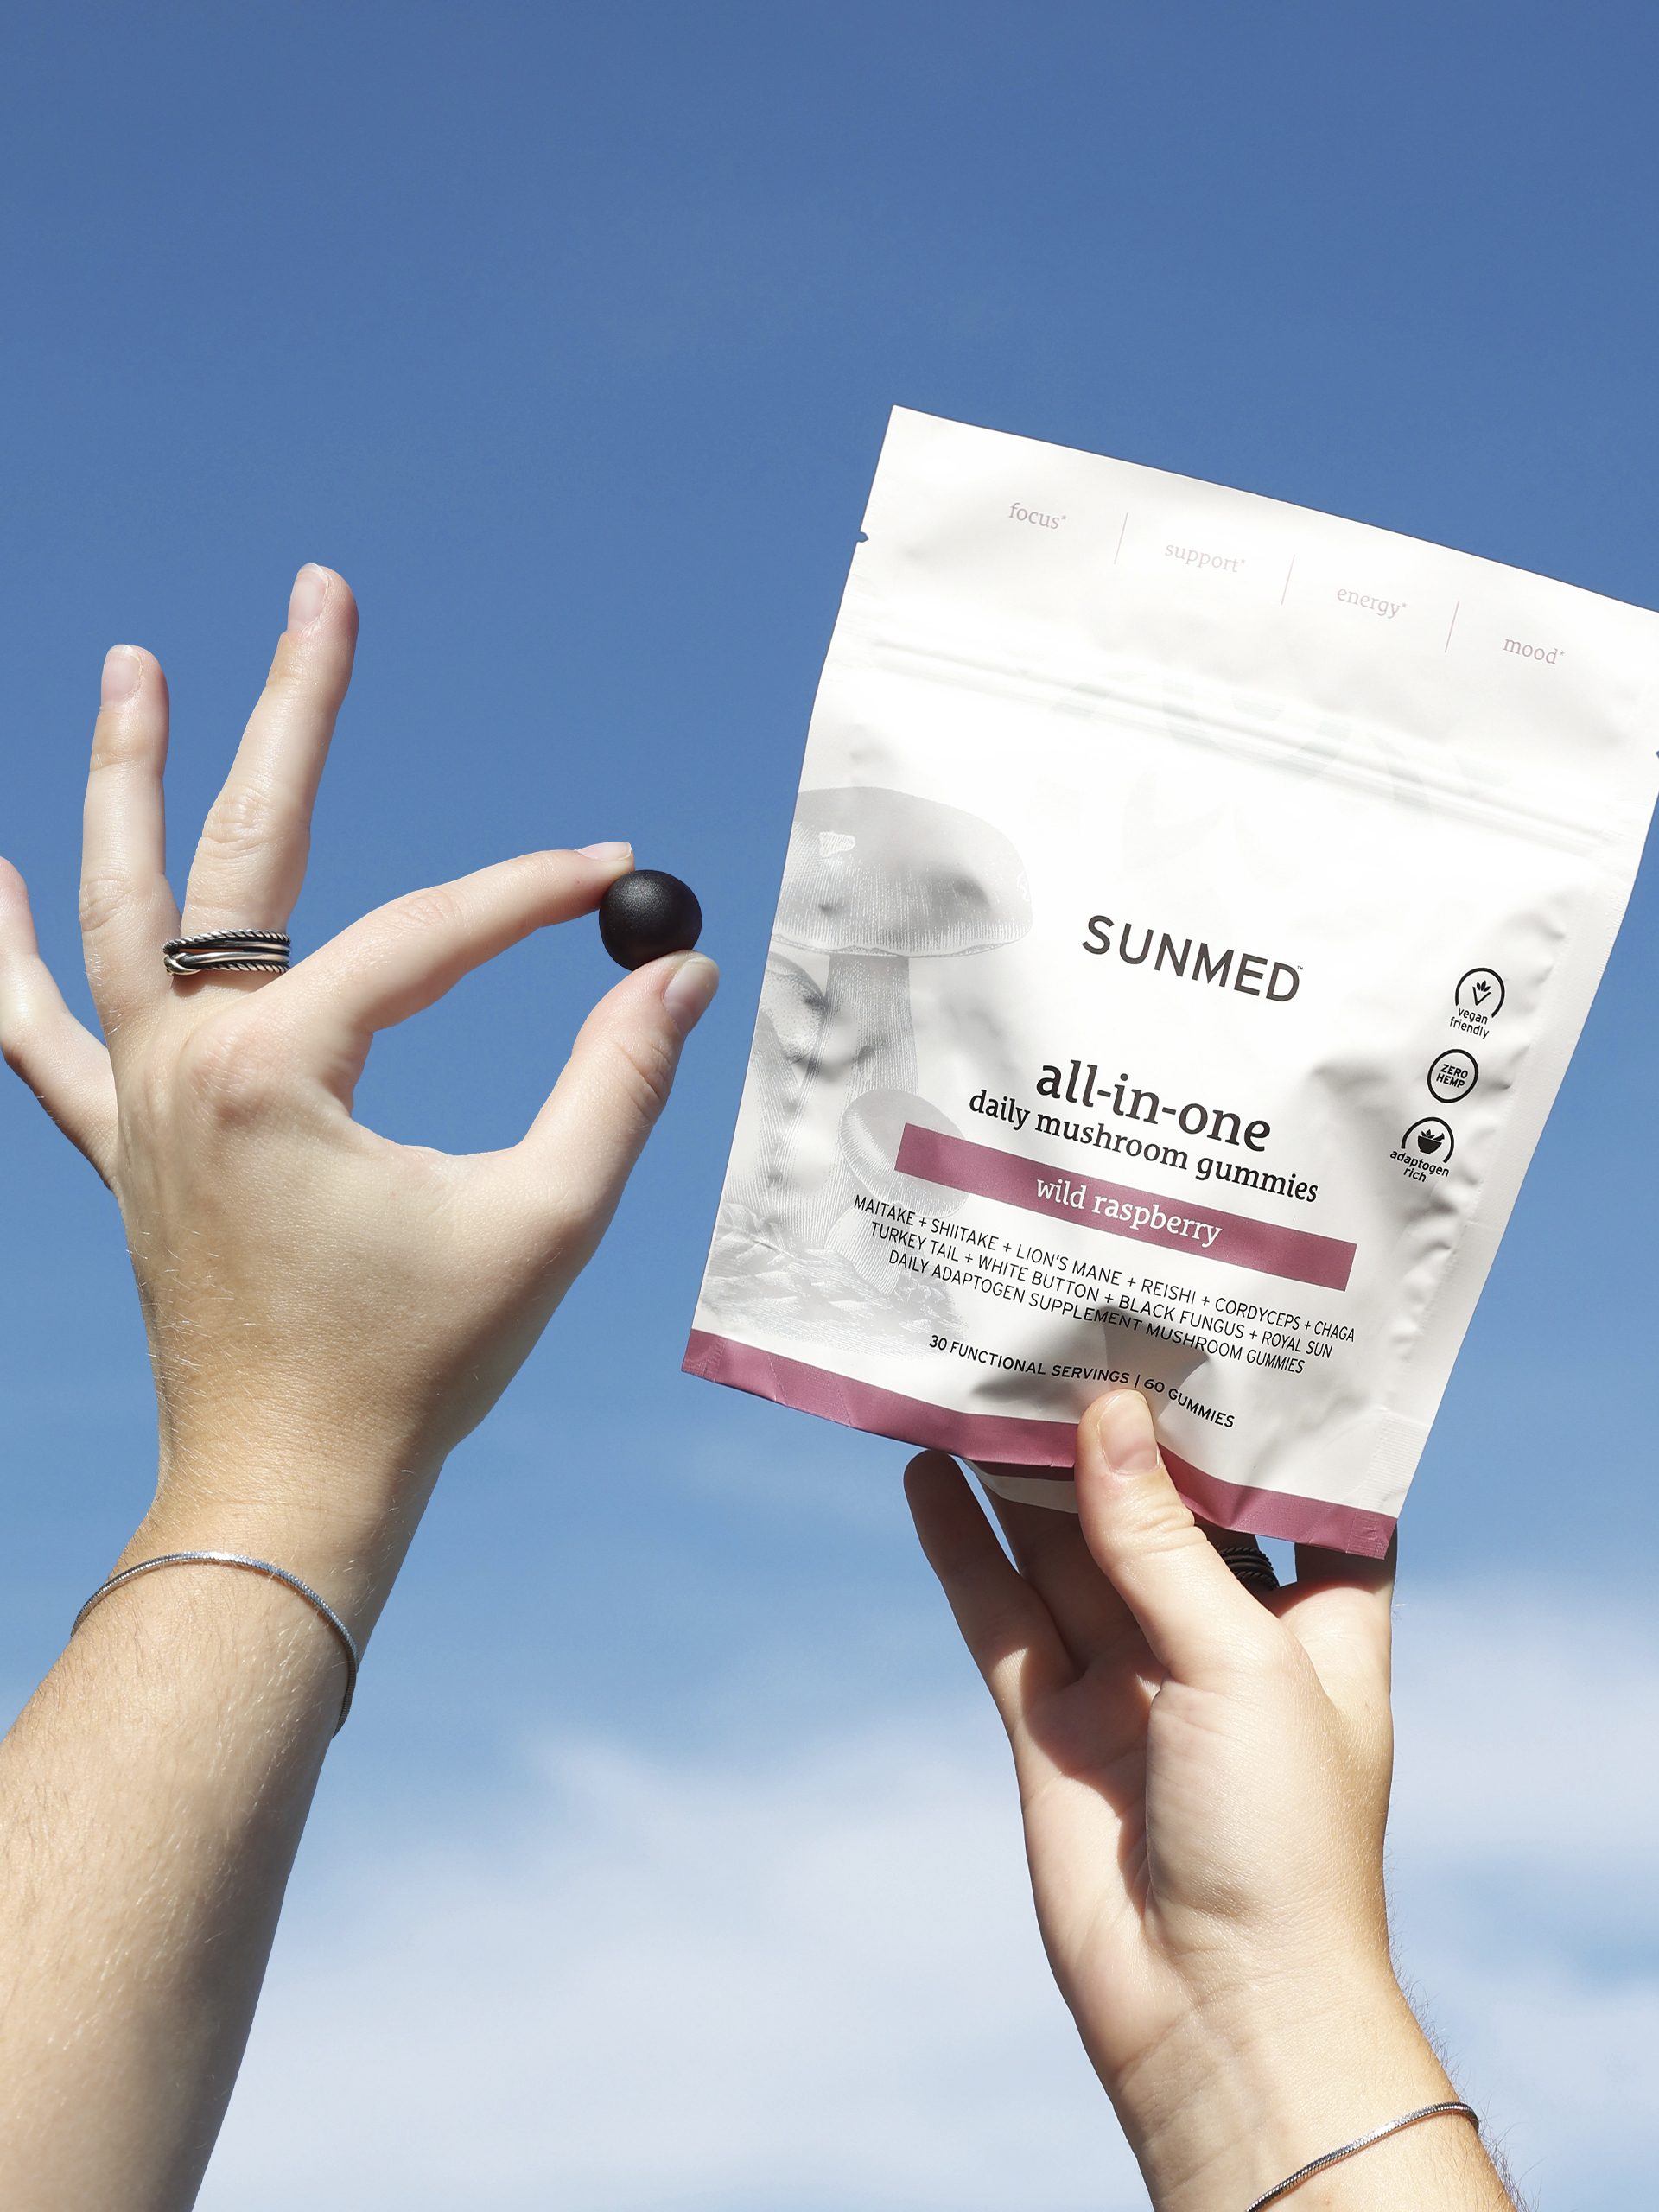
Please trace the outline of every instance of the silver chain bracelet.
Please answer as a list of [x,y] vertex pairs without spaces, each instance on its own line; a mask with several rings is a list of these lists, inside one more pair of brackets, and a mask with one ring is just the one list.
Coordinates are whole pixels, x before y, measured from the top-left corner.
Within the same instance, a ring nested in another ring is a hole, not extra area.
[[1479,2116],[1466,2103],[1454,2100],[1432,2104],[1413,2111],[1307,2164],[1254,2201],[1244,2212],[1261,2212],[1318,2173],[1369,2148],[1389,2137],[1427,2120],[1440,2116],[1459,2116],[1466,2119],[1479,2131]]
[[334,1732],[337,1735],[350,1713],[360,1660],[358,1647],[345,1623],[321,1595],[295,1574],[274,1564],[249,1556],[217,1551],[184,1551],[146,1560],[115,1574],[96,1590],[77,1614],[70,1632],[72,1639],[89,1614],[109,1594],[130,1580],[161,1568],[200,1564],[230,1567],[257,1573],[284,1585],[307,1601],[328,1624],[340,1643],[346,1661],[346,1682],[340,1713]]

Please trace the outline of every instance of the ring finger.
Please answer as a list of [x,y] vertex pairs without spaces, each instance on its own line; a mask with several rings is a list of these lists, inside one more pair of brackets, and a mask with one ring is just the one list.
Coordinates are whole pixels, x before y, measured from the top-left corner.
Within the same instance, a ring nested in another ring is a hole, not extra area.
[[339,710],[350,680],[358,626],[356,603],[343,577],[315,564],[307,564],[295,579],[287,627],[280,640],[265,686],[247,726],[225,785],[207,818],[190,872],[181,928],[187,937],[231,928],[284,930],[304,879],[314,801]]

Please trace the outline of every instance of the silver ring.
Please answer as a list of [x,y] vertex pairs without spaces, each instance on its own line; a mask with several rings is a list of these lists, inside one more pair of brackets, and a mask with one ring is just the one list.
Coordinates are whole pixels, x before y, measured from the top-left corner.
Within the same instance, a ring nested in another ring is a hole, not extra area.
[[180,976],[220,970],[282,974],[290,966],[290,939],[285,932],[243,930],[226,930],[168,941],[162,946],[164,966],[169,975]]

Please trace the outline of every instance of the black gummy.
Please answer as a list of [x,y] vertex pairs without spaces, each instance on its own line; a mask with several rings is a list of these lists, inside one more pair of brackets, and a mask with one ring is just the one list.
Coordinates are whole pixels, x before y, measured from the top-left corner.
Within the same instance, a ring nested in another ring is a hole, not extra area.
[[636,870],[614,880],[604,895],[598,910],[600,933],[606,950],[617,963],[632,970],[665,955],[694,948],[702,930],[700,903],[687,884],[660,870]]

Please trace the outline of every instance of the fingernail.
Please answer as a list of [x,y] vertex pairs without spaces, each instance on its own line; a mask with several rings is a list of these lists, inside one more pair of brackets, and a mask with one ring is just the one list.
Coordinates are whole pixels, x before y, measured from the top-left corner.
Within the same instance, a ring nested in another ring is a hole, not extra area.
[[298,572],[290,595],[288,625],[290,629],[302,630],[309,627],[320,616],[328,595],[330,578],[317,564],[308,563]]
[[110,648],[102,668],[100,704],[106,706],[124,702],[134,696],[139,687],[143,671],[142,664],[137,652],[130,646],[120,645]]
[[682,1037],[690,1034],[715,997],[720,978],[717,964],[705,956],[694,953],[687,956],[667,985],[664,994],[663,1005]]
[[1147,1473],[1157,1465],[1158,1447],[1151,1413],[1144,1397],[1135,1390],[1120,1390],[1104,1401],[1096,1422],[1103,1452],[1112,1471],[1124,1477]]
[[627,842],[607,842],[592,844],[578,849],[582,855],[603,861],[607,861],[627,857],[632,855],[632,848]]

